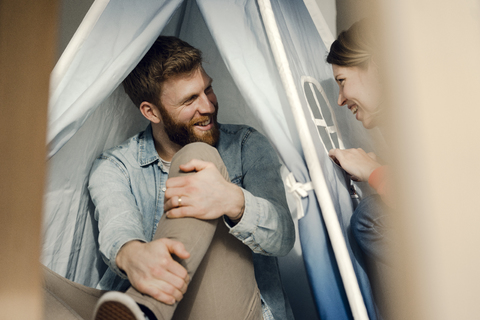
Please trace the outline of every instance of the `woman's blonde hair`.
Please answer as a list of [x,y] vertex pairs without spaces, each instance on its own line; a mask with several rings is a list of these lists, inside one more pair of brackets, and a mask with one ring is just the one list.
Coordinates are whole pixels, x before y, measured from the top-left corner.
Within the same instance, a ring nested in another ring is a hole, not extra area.
[[329,54],[326,59],[327,63],[347,67],[359,67],[364,69],[367,68],[373,57],[378,51],[378,38],[374,27],[373,22],[370,18],[365,18],[355,23],[347,30],[340,33],[337,39],[332,43]]
[[[378,45],[380,36],[378,22],[371,18],[365,18],[353,24],[348,30],[340,33],[337,39],[332,43],[331,48],[326,60],[328,64],[333,64],[344,67],[358,67],[365,70],[372,65],[378,68],[380,61],[379,57],[382,55],[380,46]],[[373,112],[373,116],[378,119],[382,118],[385,109],[379,107]]]

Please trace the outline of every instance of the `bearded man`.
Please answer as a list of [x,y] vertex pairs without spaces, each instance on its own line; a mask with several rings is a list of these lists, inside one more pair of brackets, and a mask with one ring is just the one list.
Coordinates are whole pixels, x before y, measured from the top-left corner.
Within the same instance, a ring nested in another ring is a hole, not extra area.
[[251,127],[219,124],[217,120],[218,103],[212,85],[212,80],[203,69],[201,52],[177,38],[160,36],[140,62],[123,83],[126,92],[150,124],[146,129],[117,147],[103,153],[94,163],[89,180],[89,191],[96,208],[95,216],[98,221],[100,250],[109,268],[99,284],[99,289],[124,291],[104,295],[97,306],[96,319],[118,319],[114,312],[122,312],[126,319],[171,319],[293,319],[292,314],[281,285],[276,256],[286,255],[294,245],[294,226],[287,206],[276,153],[265,138]]

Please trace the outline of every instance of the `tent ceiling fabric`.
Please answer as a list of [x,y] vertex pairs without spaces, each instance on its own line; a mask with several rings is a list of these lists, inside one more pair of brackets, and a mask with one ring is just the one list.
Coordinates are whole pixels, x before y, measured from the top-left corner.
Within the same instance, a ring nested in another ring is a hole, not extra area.
[[[92,252],[97,252],[96,236],[98,232],[86,186],[90,167],[96,156],[144,128],[146,123],[119,85],[142,57],[160,33],[178,36],[203,51],[206,71],[214,80],[213,84],[219,101],[219,121],[226,123],[243,123],[253,126],[266,135],[297,182],[304,184],[310,181],[298,135],[288,101],[270,47],[256,1],[214,0],[183,1],[177,0],[118,0],[110,1],[78,49],[67,59],[71,62],[51,94],[49,110],[49,131],[48,138],[50,171],[45,199],[43,263],[55,271],[75,281],[95,287],[106,267],[99,255],[92,257]],[[346,239],[353,204],[342,172],[333,167],[326,154],[322,137],[334,142],[341,136],[344,146],[361,146],[373,151],[370,137],[354,120],[345,108],[324,109],[327,100],[332,107],[336,105],[337,89],[329,67],[324,61],[327,50],[302,0],[276,0],[272,5],[286,50],[295,83],[322,168],[343,233]],[[319,207],[313,191],[309,191],[307,196],[301,200],[306,213],[298,222],[305,264],[319,314],[322,319],[353,319],[351,314]],[[375,318],[370,286],[364,272],[347,240],[348,250],[371,318]],[[329,126],[335,126],[339,134],[325,135],[325,128],[316,125],[315,119],[320,113],[315,110],[314,102],[319,104]],[[305,84],[305,77],[316,79],[316,85]],[[97,266],[88,274],[82,271],[93,266]],[[323,90],[325,97],[314,86],[319,84]],[[371,192],[367,189],[358,189],[360,194]]]
[[139,1],[119,0],[109,2],[86,39],[74,54],[70,64],[54,91],[51,93],[49,106],[47,142],[49,146],[49,157],[59,150],[83,124],[96,107],[109,96],[140,60],[154,41],[160,30],[164,28],[172,14],[182,2],[181,0],[157,1]]

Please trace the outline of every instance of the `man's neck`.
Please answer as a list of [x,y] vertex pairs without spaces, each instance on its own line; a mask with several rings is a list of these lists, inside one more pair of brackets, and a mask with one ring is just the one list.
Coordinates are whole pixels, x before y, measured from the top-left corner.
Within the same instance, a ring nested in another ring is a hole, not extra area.
[[164,129],[164,127],[158,124],[152,124],[152,133],[156,150],[160,158],[166,161],[170,162],[175,154],[181,149],[181,146],[172,142],[169,138]]

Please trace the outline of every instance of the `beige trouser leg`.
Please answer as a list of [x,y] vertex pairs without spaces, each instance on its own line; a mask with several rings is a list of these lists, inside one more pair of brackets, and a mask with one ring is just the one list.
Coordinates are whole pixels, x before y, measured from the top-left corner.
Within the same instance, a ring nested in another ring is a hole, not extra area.
[[[158,320],[169,319],[185,320],[190,319],[200,320],[223,319],[262,319],[260,296],[255,279],[252,258],[252,253],[250,249],[229,233],[222,218],[215,220],[206,221],[193,218],[169,219],[163,214],[153,239],[168,238],[182,242],[191,256],[187,260],[178,260],[187,270],[192,280],[182,301],[172,306],[161,303],[148,296],[141,294],[132,287],[126,292],[140,304],[144,305],[154,312]],[[192,159],[198,159],[214,163],[225,178],[229,180],[228,172],[216,149],[204,143],[192,143],[181,149],[175,156],[172,161],[169,177],[173,177],[190,174],[181,172],[178,167]]]
[[[146,306],[154,313],[158,320],[169,319],[181,320],[192,319],[200,320],[223,319],[262,319],[259,291],[254,276],[251,250],[227,232],[229,231],[222,219],[205,221],[192,218],[168,219],[164,215],[160,221],[154,239],[169,238],[181,241],[191,255],[189,259],[179,261],[187,270],[192,280],[182,301],[174,306],[166,305],[138,292],[132,287],[126,292],[139,303]],[[45,295],[45,320],[91,319],[95,305],[104,291],[91,288],[73,282],[44,267]],[[178,166],[194,158],[213,162],[227,180],[228,173],[216,149],[202,143],[195,143],[187,146],[177,153],[173,159],[170,173],[171,177],[192,173],[183,173],[178,170]]]
[[46,267],[42,266],[44,279],[44,320],[61,320],[84,319],[92,319],[94,308],[99,298],[105,291],[87,287],[71,281],[59,275]]

